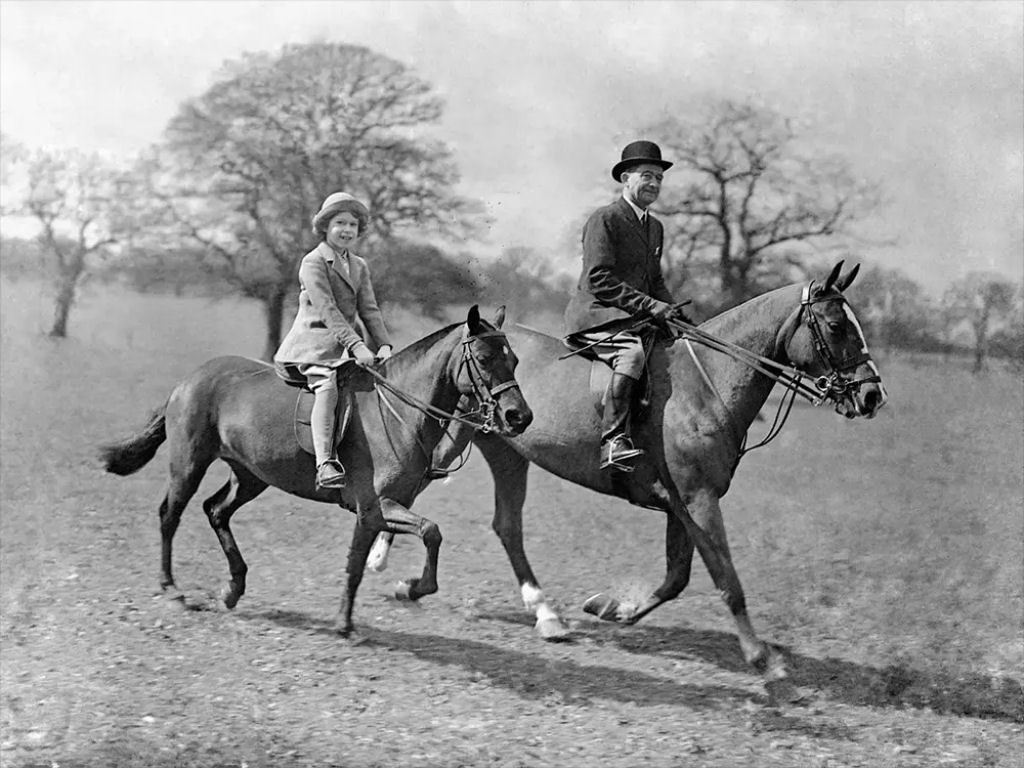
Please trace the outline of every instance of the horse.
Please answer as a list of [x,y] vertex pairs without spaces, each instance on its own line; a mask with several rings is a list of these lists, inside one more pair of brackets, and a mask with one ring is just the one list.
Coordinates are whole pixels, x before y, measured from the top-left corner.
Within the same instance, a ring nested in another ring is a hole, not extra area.
[[[435,447],[445,433],[445,419],[453,417],[460,426],[511,436],[521,433],[533,420],[514,375],[518,361],[501,330],[504,307],[489,324],[473,305],[464,323],[453,324],[415,342],[375,368],[359,369],[365,381],[346,390],[358,389],[338,449],[347,469],[347,485],[341,489],[316,488],[314,458],[300,446],[297,429],[297,390],[281,379],[269,363],[238,356],[215,357],[176,385],[165,403],[153,412],[145,429],[121,441],[101,447],[101,459],[107,472],[128,476],[146,465],[166,439],[170,445],[169,480],[159,511],[162,544],[160,584],[166,596],[183,602],[172,575],[172,541],[184,510],[210,465],[219,458],[230,468],[229,480],[202,505],[227,559],[230,578],[219,594],[225,606],[232,610],[245,592],[247,567],[229,525],[232,514],[271,485],[303,499],[338,505],[357,514],[348,557],[346,587],[334,628],[346,638],[353,633],[352,609],[368,552],[378,531],[419,534],[430,552],[422,579],[424,594],[436,590],[436,558],[441,539],[438,528],[409,511],[412,501],[434,475],[431,463]],[[462,396],[470,396],[482,406],[473,418],[452,413]],[[412,600],[420,597],[415,579],[408,586]],[[396,398],[406,405],[404,417],[392,402]]]
[[[571,634],[544,594],[526,556],[523,543],[522,514],[530,463],[573,483],[666,514],[666,574],[662,583],[641,604],[633,605],[599,593],[583,603],[586,613],[629,626],[682,593],[689,581],[695,547],[733,617],[744,658],[769,681],[786,678],[785,662],[776,650],[758,638],[748,614],[744,593],[731,557],[719,501],[726,494],[741,458],[747,450],[746,435],[779,380],[786,387],[790,407],[797,393],[819,405],[827,401],[845,418],[874,418],[888,397],[856,316],[843,293],[856,277],[859,265],[843,276],[841,260],[823,282],[797,283],[762,294],[695,327],[685,323],[672,323],[681,336],[672,346],[656,345],[649,361],[650,403],[647,419],[634,420],[633,440],[647,451],[631,474],[599,469],[600,391],[590,381],[605,366],[569,353],[561,340],[519,325],[507,333],[521,360],[517,378],[536,415],[530,431],[518,436],[475,433],[459,429],[440,449],[439,465],[453,460],[472,440],[488,463],[495,484],[493,528],[507,551],[525,606],[537,616],[537,629],[545,639],[563,640]],[[371,552],[370,568],[381,569],[394,536],[382,533]],[[771,428],[776,435],[789,410]]]

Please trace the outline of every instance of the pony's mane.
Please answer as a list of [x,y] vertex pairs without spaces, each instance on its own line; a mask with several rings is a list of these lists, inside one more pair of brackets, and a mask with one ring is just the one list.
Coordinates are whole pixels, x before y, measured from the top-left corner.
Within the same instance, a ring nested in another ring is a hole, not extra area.
[[[451,324],[429,334],[395,353],[395,357],[409,353],[413,353],[433,346],[442,338],[450,333],[455,329],[465,324],[465,320]],[[491,323],[481,318],[480,321],[482,327],[486,330],[494,330]]]

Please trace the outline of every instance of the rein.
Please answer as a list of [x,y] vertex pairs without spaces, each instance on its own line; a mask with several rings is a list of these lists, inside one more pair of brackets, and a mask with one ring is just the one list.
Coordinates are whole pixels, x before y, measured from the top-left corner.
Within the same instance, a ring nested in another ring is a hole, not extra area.
[[[481,406],[476,410],[460,414],[446,411],[399,388],[377,371],[370,368],[364,369],[375,378],[374,386],[385,432],[393,452],[398,455],[382,411],[385,406],[396,419],[409,430],[427,461],[428,465],[425,475],[431,480],[447,477],[462,468],[468,460],[472,445],[470,440],[469,450],[460,455],[459,465],[451,469],[440,469],[432,466],[433,451],[426,448],[416,430],[412,428],[392,404],[385,393],[389,393],[408,406],[437,421],[444,433],[455,443],[447,425],[454,421],[488,434],[496,428],[497,395],[509,389],[520,387],[514,377],[491,388],[485,383],[479,362],[469,349],[475,339],[498,336],[504,338],[504,333],[493,331],[470,336],[466,327],[461,343],[462,353],[455,379],[465,367],[469,372],[473,395]],[[471,418],[481,416],[482,420]]]
[[803,288],[800,304],[783,324],[776,342],[776,353],[784,352],[805,314],[816,352],[830,372],[813,379],[813,386],[803,381],[809,375],[795,367],[781,363],[709,334],[690,324],[677,320],[667,322],[684,337],[689,353],[704,381],[726,408],[734,434],[740,434],[735,417],[697,358],[691,340],[727,355],[783,386],[787,390],[781,399],[772,424],[766,437],[754,446],[746,447],[746,434],[742,433],[738,440],[739,452],[737,462],[745,453],[767,445],[780,433],[789,417],[795,399],[798,394],[817,408],[827,400],[838,403],[841,398],[858,389],[861,384],[881,381],[878,375],[853,380],[843,375],[871,359],[867,352],[844,360],[837,360],[826,341],[817,317],[810,308],[815,304],[830,301],[846,301],[842,295],[811,298],[812,281]]

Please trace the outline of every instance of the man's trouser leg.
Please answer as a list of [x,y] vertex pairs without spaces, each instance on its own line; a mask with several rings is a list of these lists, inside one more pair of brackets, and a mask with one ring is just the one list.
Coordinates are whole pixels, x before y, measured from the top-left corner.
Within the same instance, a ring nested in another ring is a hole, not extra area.
[[626,471],[632,471],[632,467],[627,463],[642,455],[644,451],[635,447],[632,443],[630,435],[630,413],[633,393],[636,382],[630,377],[621,373],[613,372],[605,401],[602,422],[601,468],[611,468]]
[[[601,469],[610,468],[628,472],[633,470],[628,463],[645,452],[633,446],[630,436],[630,412],[635,385],[642,375],[645,359],[643,339],[635,333],[621,332],[591,348],[594,355],[611,366],[613,371],[605,399],[602,420],[601,447]],[[576,334],[585,343],[601,340],[608,336],[607,332],[596,332]]]

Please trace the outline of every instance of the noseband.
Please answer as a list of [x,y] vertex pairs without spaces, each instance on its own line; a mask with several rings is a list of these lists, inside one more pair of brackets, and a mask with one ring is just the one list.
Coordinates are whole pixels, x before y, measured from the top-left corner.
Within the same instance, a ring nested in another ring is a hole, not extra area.
[[783,350],[787,349],[788,345],[800,324],[801,319],[806,315],[806,323],[818,356],[829,372],[813,379],[814,388],[820,393],[821,399],[818,404],[825,399],[829,399],[838,404],[844,398],[849,397],[858,392],[862,384],[881,382],[879,375],[872,375],[857,380],[844,375],[871,360],[870,354],[866,351],[852,357],[840,359],[836,357],[826,340],[819,319],[811,308],[815,304],[841,301],[844,307],[849,305],[842,294],[823,296],[816,298],[811,297],[812,282],[803,287],[800,305],[784,324],[780,337],[785,340],[782,345]]
[[475,339],[494,337],[506,338],[504,334],[498,331],[492,331],[470,336],[467,327],[462,342],[462,355],[456,375],[456,380],[464,368],[468,369],[472,390],[471,394],[476,397],[479,404],[477,409],[465,415],[481,416],[481,422],[475,426],[486,435],[496,429],[497,395],[509,389],[519,387],[517,380],[513,377],[492,387],[485,382],[479,360],[472,354],[471,345]]

